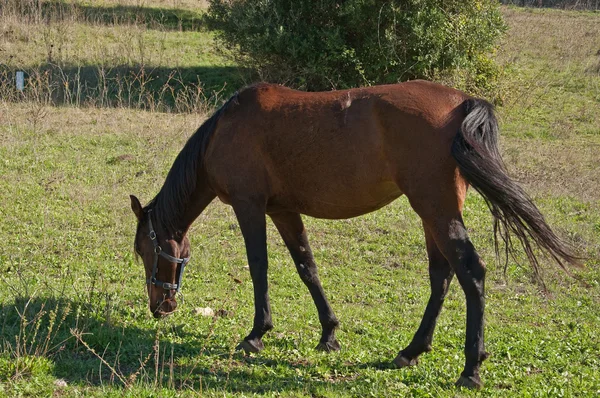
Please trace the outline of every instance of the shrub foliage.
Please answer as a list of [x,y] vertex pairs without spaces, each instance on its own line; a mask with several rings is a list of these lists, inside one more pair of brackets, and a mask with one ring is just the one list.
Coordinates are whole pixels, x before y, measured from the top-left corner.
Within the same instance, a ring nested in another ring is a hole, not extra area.
[[211,0],[208,15],[211,26],[218,30],[217,39],[221,47],[229,51],[239,64],[256,70],[263,79],[312,90],[353,87],[365,85],[396,82],[416,78],[437,78],[448,75],[449,71],[460,71],[463,81],[476,87],[485,86],[497,71],[489,57],[505,27],[496,1],[488,0]]

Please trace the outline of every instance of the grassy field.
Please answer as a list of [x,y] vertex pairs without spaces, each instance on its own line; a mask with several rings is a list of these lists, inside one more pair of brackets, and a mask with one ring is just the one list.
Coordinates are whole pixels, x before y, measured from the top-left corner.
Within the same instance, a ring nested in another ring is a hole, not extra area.
[[[17,68],[40,74],[40,85],[20,100],[4,85],[0,92],[0,311],[0,396],[333,396],[596,396],[600,394],[600,62],[600,14],[551,10],[503,9],[510,28],[497,56],[505,71],[499,90],[504,102],[498,110],[502,126],[501,147],[510,170],[530,191],[550,223],[585,256],[585,268],[568,277],[549,262],[543,263],[547,293],[536,284],[523,258],[510,259],[506,272],[494,259],[491,217],[481,197],[470,192],[464,216],[473,241],[488,264],[486,342],[492,355],[481,368],[486,387],[480,392],[457,390],[453,385],[462,368],[465,321],[464,295],[455,281],[439,321],[432,352],[423,356],[417,367],[397,370],[388,363],[408,343],[419,324],[429,292],[426,257],[420,221],[403,197],[377,213],[347,221],[305,220],[323,284],[341,324],[338,336],[343,350],[327,355],[314,350],[321,332],[317,313],[274,226],[269,223],[270,283],[275,329],[264,338],[266,348],[260,355],[244,356],[233,349],[252,327],[252,289],[241,235],[231,208],[215,201],[191,227],[192,261],[183,280],[185,301],[174,316],[156,322],[149,314],[141,264],[132,255],[135,218],[129,207],[129,194],[137,194],[145,203],[157,193],[176,154],[206,116],[206,112],[244,82],[245,76],[212,46],[211,33],[202,29],[195,1],[107,0],[76,2],[60,18],[55,5],[49,21],[32,11],[30,20],[5,8],[0,16],[0,65],[8,76]],[[122,98],[101,88],[115,83],[117,69],[132,79],[143,70],[155,72],[146,92],[170,86],[164,76],[172,73],[199,74],[198,85],[176,97],[146,97],[139,84]],[[69,90],[44,86],[43,74],[51,66],[66,73]],[[213,308],[219,316],[203,318],[195,309]],[[77,98],[77,75],[87,90]]]

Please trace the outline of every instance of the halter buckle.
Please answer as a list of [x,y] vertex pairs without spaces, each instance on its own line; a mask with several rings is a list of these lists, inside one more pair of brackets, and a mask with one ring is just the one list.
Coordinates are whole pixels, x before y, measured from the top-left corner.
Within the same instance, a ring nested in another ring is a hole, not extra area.
[[165,282],[162,282],[162,286],[161,287],[166,290],[178,290],[178,286],[177,284],[173,284]]

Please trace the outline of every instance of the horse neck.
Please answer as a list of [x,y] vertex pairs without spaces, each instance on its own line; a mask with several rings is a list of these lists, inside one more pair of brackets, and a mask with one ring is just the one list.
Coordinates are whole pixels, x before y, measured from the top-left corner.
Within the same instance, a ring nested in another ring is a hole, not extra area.
[[182,223],[185,227],[181,229],[186,233],[191,225],[211,202],[212,202],[216,195],[209,187],[205,181],[202,181],[202,183],[198,183],[197,189],[192,196],[191,200],[184,213],[182,219]]
[[[167,234],[171,236],[178,236],[182,238],[186,235],[192,223],[212,201],[216,196],[211,189],[207,182],[204,172],[198,172],[196,176],[196,181],[188,186],[193,186],[192,190],[186,192],[182,199],[177,199],[177,189],[169,190],[165,185],[153,202],[152,207],[156,209],[156,216]],[[172,185],[165,184],[172,188]]]
[[199,178],[196,184],[196,186],[193,192],[190,196],[187,204],[183,208],[179,215],[175,217],[175,221],[174,225],[177,225],[178,230],[182,232],[184,237],[186,235],[191,225],[211,202],[212,202],[216,195],[210,188],[203,175],[203,173],[199,173]]

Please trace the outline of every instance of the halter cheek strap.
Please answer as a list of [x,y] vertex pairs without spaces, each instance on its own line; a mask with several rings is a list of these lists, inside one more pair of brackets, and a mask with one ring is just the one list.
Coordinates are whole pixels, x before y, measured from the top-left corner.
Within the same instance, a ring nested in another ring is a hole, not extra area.
[[[180,291],[184,269],[190,259],[189,257],[185,258],[176,258],[164,252],[158,243],[156,234],[153,228],[151,219],[149,214],[148,220],[149,224],[149,237],[153,243],[154,251],[154,257],[151,278],[147,279],[146,283],[152,285],[168,290],[173,290],[177,293]],[[181,265],[178,278],[177,283],[170,283],[157,280],[156,278],[158,270],[158,257],[160,256],[171,262],[173,262]]]

